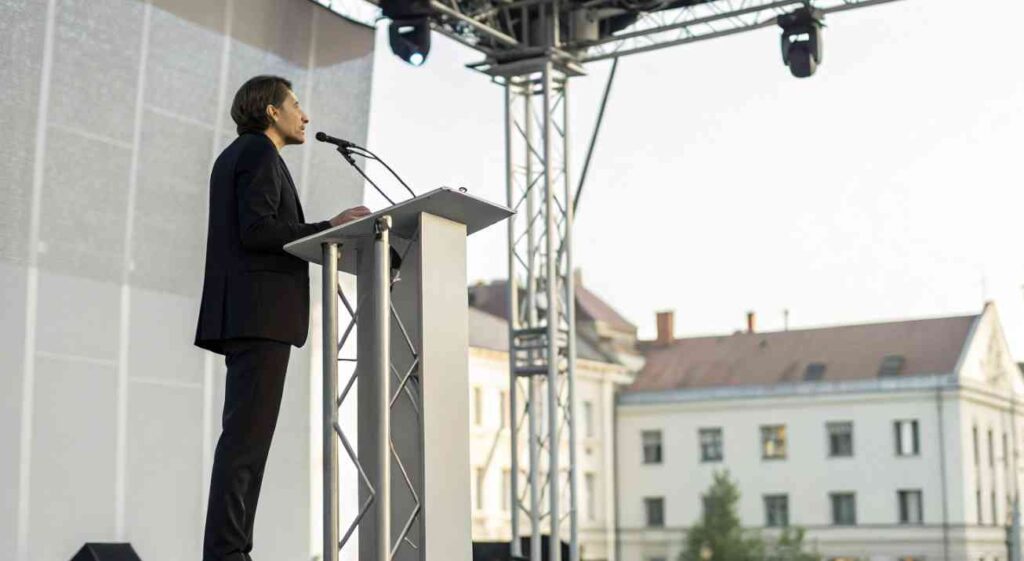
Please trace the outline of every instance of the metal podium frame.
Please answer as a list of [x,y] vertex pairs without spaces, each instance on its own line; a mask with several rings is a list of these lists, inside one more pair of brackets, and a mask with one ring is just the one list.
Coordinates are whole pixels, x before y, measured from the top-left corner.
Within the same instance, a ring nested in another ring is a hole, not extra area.
[[[418,314],[436,321],[446,311],[442,307],[456,297],[466,306],[466,286],[436,285],[453,277],[444,275],[458,267],[458,263],[433,264],[426,262],[440,250],[462,240],[460,253],[464,278],[465,237],[514,214],[509,209],[461,192],[442,187],[360,219],[290,243],[284,250],[308,261],[322,264],[323,448],[324,561],[335,561],[359,528],[359,561],[424,560],[429,552],[444,548],[414,541],[413,536],[445,543],[461,533],[444,531],[445,524],[427,524],[427,496],[434,498],[433,515],[458,512],[458,508],[436,499],[451,497],[452,476],[437,475],[450,469],[428,470],[425,463],[442,458],[429,444],[413,451],[409,442],[435,434],[442,420],[447,420],[439,405],[429,413],[427,399],[437,400],[439,390],[422,387],[423,353],[417,341],[428,347],[424,317],[402,318],[411,294]],[[339,526],[339,461],[342,448],[358,473],[359,505],[352,522],[342,532]],[[358,426],[360,455],[339,423],[339,409],[349,395],[358,377]],[[392,269],[394,247],[403,263],[412,262],[411,287],[398,285],[402,276]],[[339,281],[339,271],[357,274],[359,295],[353,300]],[[397,419],[407,429],[410,418],[417,424],[418,436],[396,435],[390,430]],[[356,369],[339,391],[339,362],[356,362]],[[339,356],[354,333],[358,333],[358,357]],[[444,392],[461,392],[468,403],[468,389],[454,381],[444,387]],[[339,336],[339,300],[350,318]],[[466,534],[465,553],[470,549],[468,497],[466,490]],[[465,440],[467,477],[468,473],[468,416]],[[396,480],[404,483],[404,488],[393,488]],[[403,357],[393,356],[394,349],[401,349]],[[426,270],[433,272],[430,279],[423,278]],[[468,480],[457,485],[468,489]],[[436,379],[433,388],[443,385]],[[453,349],[449,340],[446,351]]]

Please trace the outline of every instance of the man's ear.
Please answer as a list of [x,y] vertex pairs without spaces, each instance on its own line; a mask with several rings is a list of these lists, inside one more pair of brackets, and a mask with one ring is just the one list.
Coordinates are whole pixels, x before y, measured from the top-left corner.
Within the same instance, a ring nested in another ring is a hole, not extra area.
[[274,105],[270,104],[266,108],[266,114],[272,123],[276,122],[278,117],[279,111]]

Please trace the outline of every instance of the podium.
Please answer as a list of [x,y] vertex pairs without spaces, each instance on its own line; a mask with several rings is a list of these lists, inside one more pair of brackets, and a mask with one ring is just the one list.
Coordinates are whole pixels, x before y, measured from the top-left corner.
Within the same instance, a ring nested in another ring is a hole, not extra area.
[[[351,222],[293,242],[283,249],[305,260],[322,265],[323,309],[323,463],[324,561],[337,561],[342,550],[358,542],[358,561],[470,561],[472,544],[470,504],[468,370],[468,303],[466,269],[466,237],[514,214],[511,210],[459,191],[440,188]],[[342,449],[359,474],[358,509],[350,526],[339,529],[338,469]],[[338,409],[356,386],[358,444],[354,447],[338,420]],[[346,294],[338,280],[339,271],[356,275],[356,295]],[[339,392],[339,361],[354,361],[356,367]],[[339,330],[339,300],[352,320]],[[350,348],[355,333],[355,358],[341,352]],[[351,539],[358,528],[358,540]]]

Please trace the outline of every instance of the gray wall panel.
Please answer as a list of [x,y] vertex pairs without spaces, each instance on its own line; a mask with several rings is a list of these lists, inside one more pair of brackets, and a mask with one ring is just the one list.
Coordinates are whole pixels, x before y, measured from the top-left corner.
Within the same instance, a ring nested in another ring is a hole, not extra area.
[[36,357],[36,366],[32,448],[30,539],[30,560],[68,560],[85,541],[111,541],[114,537],[115,404],[116,375],[113,367],[76,361]]
[[[213,126],[216,113],[225,109],[218,106],[218,89],[223,39],[224,13],[223,2],[193,0],[188,2],[174,1],[174,13],[154,8],[151,18],[150,39],[145,78],[145,104],[149,106]],[[155,2],[156,7],[166,6],[172,2]],[[196,25],[191,19],[199,20],[204,25]]]
[[[236,88],[252,75],[274,73],[291,79],[303,105],[314,103],[314,121],[326,130],[364,140],[373,52],[373,31],[337,18],[307,0],[225,0],[89,0],[55,0],[52,71],[44,73],[42,60],[47,14],[44,0],[0,0],[0,95],[25,110],[0,114],[0,126],[23,139],[0,154],[0,296],[7,305],[0,320],[0,373],[0,434],[0,471],[0,560],[37,561],[68,558],[87,540],[134,541],[147,561],[198,559],[213,448],[219,435],[225,380],[223,358],[192,347],[205,252],[209,173],[213,157],[237,136],[228,111]],[[282,409],[261,500],[254,559],[308,559],[317,553],[311,523],[316,469],[310,465],[310,418],[309,353],[318,340],[293,351]],[[361,201],[361,182],[328,146],[289,146],[283,153],[300,188],[310,221],[324,218]],[[40,245],[33,249],[38,269],[28,268],[33,168],[42,169],[39,197]],[[29,458],[19,455],[23,384],[34,388]],[[26,378],[23,357],[26,324],[33,329],[32,376]],[[41,85],[49,90],[48,118],[39,119]],[[27,533],[26,558],[15,555],[19,527]],[[20,489],[17,468],[29,461],[30,485]],[[48,135],[37,161],[34,135],[40,125]],[[27,519],[18,519],[18,496],[28,496]],[[130,296],[123,310],[124,281]]]
[[181,341],[191,341],[195,333],[195,303],[193,299],[149,290],[133,289],[131,293],[131,302],[129,323],[131,327],[128,351],[128,379],[136,378],[181,384],[202,384],[204,368],[203,357],[205,351],[190,345],[182,345]]
[[200,504],[200,492],[202,488],[201,459],[202,416],[201,389],[132,382],[128,386],[129,399],[127,443],[127,464],[129,476],[127,482],[126,528],[140,557],[145,560],[158,559],[178,561],[194,561],[202,558],[201,526],[197,522],[204,519],[205,505]]
[[[358,55],[371,47],[373,36],[357,35],[346,41],[318,40],[314,52],[315,65],[312,72],[311,91],[305,93],[311,113],[311,129],[329,131],[332,135],[365,145],[369,111],[367,107],[351,103],[350,99],[370,99],[372,60]],[[363,200],[363,181],[336,151],[313,142],[309,176],[304,195],[308,220],[322,220],[333,216],[337,211]],[[320,38],[336,37],[345,33],[347,23],[320,13],[316,19],[316,35]]]
[[120,300],[120,288],[115,284],[66,275],[48,273],[44,271],[39,273],[36,339],[36,350],[43,353],[78,356],[113,363],[117,360]]
[[[243,4],[236,1],[231,35],[236,42],[232,48],[247,46],[243,53],[232,53],[232,72],[230,83],[239,85],[247,78],[258,73],[273,73],[275,67],[285,69],[305,69],[307,65],[313,11],[319,9],[307,0],[246,0]],[[247,69],[243,63],[254,59],[263,59],[263,67]]]
[[152,112],[145,112],[143,119],[139,169],[134,210],[131,281],[134,286],[163,290],[169,293],[198,297],[202,289],[201,278],[195,273],[202,270],[205,256],[205,234],[207,223],[208,189],[211,148],[213,140],[212,131],[181,120]]
[[132,143],[133,123],[132,114],[135,103],[143,13],[142,3],[132,0],[60,0],[57,4],[53,67],[49,112],[51,123],[78,129],[126,143]]
[[122,274],[127,201],[131,152],[130,147],[117,146],[51,127],[48,134],[45,175],[41,198],[40,268],[93,279],[120,282]]
[[17,447],[20,441],[22,385],[25,309],[26,302],[23,297],[26,284],[26,272],[24,268],[0,262],[0,302],[4,302],[4,309],[0,316],[0,334],[23,334],[15,337],[0,337],[0,443],[4,443],[5,451],[0,454],[0,558],[9,559],[14,551],[17,514],[15,506],[18,498],[19,458]]
[[32,186],[33,160],[45,22],[45,12],[39,9],[39,1],[19,0],[3,2],[3,16],[0,20],[0,82],[0,97],[7,107],[19,109],[0,112],[0,128],[8,138],[18,140],[5,143],[4,149],[0,151],[0,177],[6,185],[3,191],[4,200],[0,210],[0,252],[0,261],[24,262],[27,255]]

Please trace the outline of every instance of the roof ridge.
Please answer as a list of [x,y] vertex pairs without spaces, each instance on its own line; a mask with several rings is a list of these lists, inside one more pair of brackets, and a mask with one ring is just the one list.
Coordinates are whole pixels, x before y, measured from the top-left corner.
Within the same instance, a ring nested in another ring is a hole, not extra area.
[[[752,336],[783,335],[802,332],[837,330],[855,328],[902,325],[913,323],[973,319],[980,317],[981,313],[974,314],[967,314],[883,321],[869,321],[843,324],[793,328],[785,330],[761,331],[756,331],[752,333],[744,331],[736,331],[732,333],[725,333],[701,335],[686,337],[678,337],[674,339],[673,343],[681,341],[692,341],[704,339],[717,339],[738,336]],[[638,344],[657,344],[656,339],[638,340]]]

